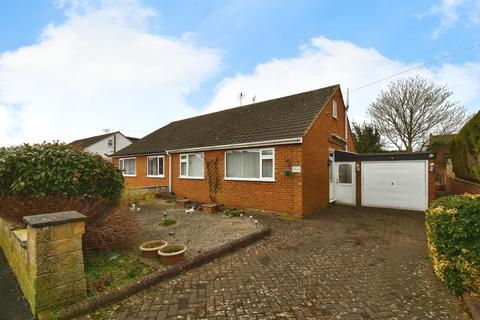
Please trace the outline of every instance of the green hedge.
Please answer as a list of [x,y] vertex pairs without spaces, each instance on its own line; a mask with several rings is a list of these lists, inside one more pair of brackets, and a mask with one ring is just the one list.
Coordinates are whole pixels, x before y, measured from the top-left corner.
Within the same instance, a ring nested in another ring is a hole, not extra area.
[[84,197],[105,199],[114,204],[118,202],[124,189],[122,173],[109,162],[100,156],[89,153],[64,144],[54,143],[44,143],[31,145],[27,144],[6,148],[0,148],[0,198],[16,196],[41,198],[56,195],[71,197]]
[[480,111],[471,119],[449,143],[450,155],[453,166],[453,170],[458,177],[469,180],[480,181]]
[[479,292],[480,286],[480,195],[468,195],[466,194],[439,198],[431,205],[426,214],[426,224],[429,250],[432,258],[435,272],[446,284],[451,291],[458,295],[464,291],[475,292]]

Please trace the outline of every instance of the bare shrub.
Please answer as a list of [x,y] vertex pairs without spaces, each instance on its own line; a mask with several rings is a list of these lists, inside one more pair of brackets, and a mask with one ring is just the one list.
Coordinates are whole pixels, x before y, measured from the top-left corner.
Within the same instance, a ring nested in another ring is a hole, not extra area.
[[86,231],[83,237],[83,245],[84,249],[93,249],[108,250],[121,249],[126,247],[134,241],[138,233],[138,223],[135,215],[130,213],[128,208],[116,207],[112,206],[109,200],[101,198],[68,197],[62,196],[50,196],[42,198],[30,197],[13,196],[0,199],[0,215],[11,217],[20,223],[24,216],[75,210],[87,216],[86,227]]

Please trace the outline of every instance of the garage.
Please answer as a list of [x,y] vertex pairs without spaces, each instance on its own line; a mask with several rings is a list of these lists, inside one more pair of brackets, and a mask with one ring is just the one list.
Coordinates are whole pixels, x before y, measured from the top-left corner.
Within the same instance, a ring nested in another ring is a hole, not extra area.
[[[339,203],[359,205],[369,207],[375,207],[422,211],[426,210],[430,201],[434,196],[434,189],[430,191],[429,184],[433,187],[434,177],[434,166],[433,161],[435,154],[428,152],[396,153],[359,154],[341,151],[335,151],[334,168],[341,168],[350,165],[356,173],[346,181],[351,183],[350,189],[338,182],[342,179],[336,179],[335,192]],[[338,177],[342,178],[342,170],[336,170]]]
[[422,211],[427,209],[428,203],[428,195],[427,188],[428,184],[427,177],[427,161],[418,160],[420,161],[362,161],[362,206],[393,208],[399,209],[418,210]]

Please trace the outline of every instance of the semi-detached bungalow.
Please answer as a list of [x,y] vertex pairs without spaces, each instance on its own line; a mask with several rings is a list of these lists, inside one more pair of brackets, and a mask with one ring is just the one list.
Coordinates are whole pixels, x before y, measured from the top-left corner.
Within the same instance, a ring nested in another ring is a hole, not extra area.
[[[320,89],[199,116],[170,123],[114,154],[112,159],[123,171],[126,186],[130,188],[166,188],[178,197],[186,197],[194,201],[205,202],[213,201],[230,206],[278,211],[303,216],[325,207],[333,198],[333,180],[332,165],[335,150],[355,152],[339,84]],[[352,183],[352,167],[345,167],[337,178]]]

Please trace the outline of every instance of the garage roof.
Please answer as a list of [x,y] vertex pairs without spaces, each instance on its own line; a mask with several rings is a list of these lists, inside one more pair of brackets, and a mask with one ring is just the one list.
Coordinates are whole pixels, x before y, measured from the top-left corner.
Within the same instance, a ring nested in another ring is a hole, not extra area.
[[336,150],[335,153],[335,161],[390,161],[413,160],[427,160],[435,158],[435,152],[395,152],[373,153],[366,153],[360,154],[342,151]]

